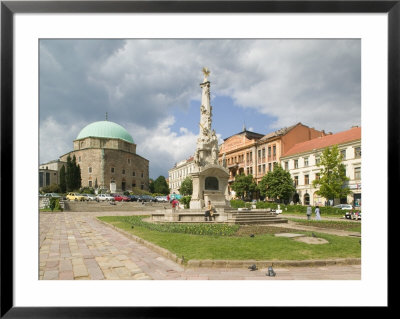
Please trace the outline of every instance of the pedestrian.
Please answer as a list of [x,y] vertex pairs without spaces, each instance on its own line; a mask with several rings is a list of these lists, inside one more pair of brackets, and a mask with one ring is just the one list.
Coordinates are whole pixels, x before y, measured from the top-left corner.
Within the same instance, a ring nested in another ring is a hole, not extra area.
[[312,213],[312,209],[311,205],[308,205],[306,213],[307,217],[307,220],[310,220],[311,218]]
[[172,207],[172,210],[175,211],[179,204],[178,200],[174,199],[173,199],[171,203]]
[[209,221],[211,221],[213,216],[213,213],[214,209],[211,204],[211,203],[210,199],[208,202],[207,209],[205,212],[205,221],[207,221],[207,217]]
[[316,220],[321,220],[320,214],[320,210],[319,206],[316,206],[315,208]]

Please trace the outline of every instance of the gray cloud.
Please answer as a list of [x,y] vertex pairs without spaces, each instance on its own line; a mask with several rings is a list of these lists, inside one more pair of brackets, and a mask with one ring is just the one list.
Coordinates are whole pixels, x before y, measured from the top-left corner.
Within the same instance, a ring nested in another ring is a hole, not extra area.
[[[191,100],[200,100],[201,67],[207,66],[211,69],[212,95],[231,97],[236,105],[245,108],[252,108],[277,119],[275,123],[265,123],[265,132],[300,122],[316,128],[335,132],[347,129],[352,125],[360,124],[361,106],[360,86],[361,66],[361,42],[356,40],[149,40],[40,40],[40,125],[41,161],[51,160],[72,149],[72,141],[84,126],[94,121],[103,120],[107,111],[109,119],[126,127],[138,145],[138,154],[148,158],[155,175],[166,174],[173,163],[189,156],[193,153],[198,128],[187,128],[177,133],[171,130],[176,110],[187,111]],[[55,138],[59,141],[57,150],[47,148]],[[179,152],[172,148],[172,144],[166,147],[172,141],[176,141]]]

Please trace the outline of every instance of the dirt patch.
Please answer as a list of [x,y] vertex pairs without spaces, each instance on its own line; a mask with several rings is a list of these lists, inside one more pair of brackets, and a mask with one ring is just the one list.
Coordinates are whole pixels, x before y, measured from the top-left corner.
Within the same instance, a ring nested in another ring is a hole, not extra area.
[[235,234],[235,236],[248,236],[252,234],[256,235],[259,234],[268,234],[287,233],[298,232],[298,230],[294,229],[264,225],[241,225],[239,229]]
[[294,240],[302,242],[309,244],[325,244],[329,243],[328,241],[322,238],[310,237],[296,237],[298,238],[294,238]]

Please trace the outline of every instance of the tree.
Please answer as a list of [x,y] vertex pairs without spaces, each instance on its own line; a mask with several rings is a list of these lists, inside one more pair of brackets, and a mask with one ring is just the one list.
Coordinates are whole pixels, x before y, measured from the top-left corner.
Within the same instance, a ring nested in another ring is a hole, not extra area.
[[250,198],[252,197],[252,193],[256,191],[257,190],[257,186],[253,179],[253,177],[251,174],[249,175],[240,174],[235,176],[235,180],[232,184],[231,186],[232,190],[234,190],[239,197],[243,198]]
[[313,187],[319,187],[319,189],[316,193],[321,196],[328,200],[330,199],[341,198],[345,197],[350,193],[350,189],[345,185],[350,178],[346,177],[345,167],[342,163],[342,159],[337,145],[335,145],[331,148],[325,148],[320,158],[320,162],[317,166],[322,167],[320,175],[320,178],[313,181]]
[[283,169],[278,163],[277,165],[274,165],[273,171],[269,171],[262,179],[258,185],[258,189],[261,195],[275,200],[284,201],[288,201],[291,196],[296,190],[293,184],[293,181],[289,172]]
[[72,159],[71,159],[70,155],[68,155],[67,160],[65,177],[66,189],[67,191],[71,191],[78,190],[81,186],[81,175],[80,166],[76,164],[76,159],[75,154]]
[[67,157],[66,171],[65,178],[66,186],[66,190],[70,192],[71,191],[73,190],[73,184],[72,167],[71,158],[69,154]]
[[185,195],[192,195],[193,191],[193,184],[192,180],[189,176],[187,177],[186,177],[184,181],[183,181],[179,190],[180,194]]
[[154,192],[166,195],[169,193],[169,189],[168,185],[164,176],[159,176],[154,182]]
[[149,189],[150,193],[155,193],[154,187],[155,185],[154,186],[154,181],[153,179],[149,179]]
[[65,193],[66,191],[66,173],[65,166],[63,165],[60,170],[60,181],[59,185],[61,193]]

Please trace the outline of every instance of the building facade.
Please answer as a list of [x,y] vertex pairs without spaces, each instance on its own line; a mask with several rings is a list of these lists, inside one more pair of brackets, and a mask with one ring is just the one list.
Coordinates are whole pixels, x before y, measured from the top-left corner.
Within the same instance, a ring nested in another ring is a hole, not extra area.
[[60,168],[61,170],[62,166],[66,165],[66,162],[63,162],[59,160],[55,160],[44,164],[39,165],[39,189],[44,188],[42,187],[50,186],[54,184],[58,184],[60,183],[59,178]]
[[194,161],[194,157],[193,156],[189,158],[180,162],[176,163],[174,167],[168,171],[168,181],[170,192],[171,194],[175,193],[176,194],[180,194],[179,190],[182,183],[189,175],[190,173],[194,172],[195,165]]
[[149,161],[136,153],[136,145],[131,136],[122,126],[110,121],[98,121],[90,124],[81,130],[77,137],[73,142],[74,150],[61,156],[59,161],[67,163],[67,158],[75,156],[81,170],[81,181],[82,187],[88,187],[104,189],[114,192],[129,191],[138,188],[145,190],[149,190]]
[[342,157],[342,162],[345,166],[346,172],[346,176],[350,179],[347,186],[351,189],[351,194],[344,199],[335,199],[335,203],[329,203],[335,205],[341,202],[352,204],[355,206],[361,206],[361,127],[354,127],[349,130],[316,138],[308,141],[296,144],[285,153],[280,160],[282,167],[290,172],[296,188],[296,193],[291,200],[294,202],[299,202],[304,205],[328,205],[327,200],[317,195],[316,192],[318,189],[313,187],[312,182],[319,178],[321,169],[318,165],[321,155],[325,148],[338,145],[339,150]]
[[219,162],[222,166],[224,160],[230,173],[229,183],[233,182],[236,175],[242,173],[253,176],[257,184],[261,181],[262,177],[270,171],[272,171],[275,164],[280,162],[280,158],[284,152],[292,147],[297,143],[310,140],[318,137],[328,135],[323,131],[319,131],[309,127],[301,123],[298,123],[292,126],[283,128],[274,132],[264,135],[258,133],[250,132],[245,130],[224,140],[224,143],[220,145]]

